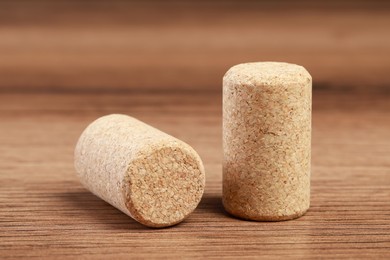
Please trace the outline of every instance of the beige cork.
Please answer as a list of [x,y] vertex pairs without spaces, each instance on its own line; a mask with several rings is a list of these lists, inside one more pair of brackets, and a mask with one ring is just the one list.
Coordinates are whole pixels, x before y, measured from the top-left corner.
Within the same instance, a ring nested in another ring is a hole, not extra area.
[[97,119],[86,128],[79,139],[75,151],[75,165],[76,171],[83,185],[93,193],[142,224],[152,227],[165,227],[179,223],[189,215],[196,207],[200,201],[204,191],[205,183],[205,174],[203,165],[199,156],[189,145],[134,118],[123,115],[109,115]]
[[308,210],[310,203],[310,172],[311,150],[311,116],[312,82],[310,74],[301,66],[286,63],[270,62],[253,63],[241,64],[233,67],[226,73],[223,79],[223,150],[224,154],[223,169],[223,205],[228,212],[238,217],[251,220],[264,221],[276,221],[293,219],[303,215]]

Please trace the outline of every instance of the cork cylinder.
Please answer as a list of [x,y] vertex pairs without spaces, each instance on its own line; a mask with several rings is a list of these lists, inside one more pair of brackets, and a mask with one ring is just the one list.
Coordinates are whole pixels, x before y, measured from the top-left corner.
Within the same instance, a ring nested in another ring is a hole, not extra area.
[[303,215],[309,209],[310,199],[311,126],[312,80],[310,74],[301,66],[286,63],[270,62],[256,62],[237,65],[228,70],[223,79],[223,205],[228,212],[240,218],[259,221],[276,221],[293,219]]
[[102,117],[90,124],[84,131],[78,141],[75,151],[75,167],[79,178],[84,186],[94,194],[139,222],[150,227],[165,227],[179,223],[189,215],[196,207],[200,201],[204,191],[205,181],[205,174],[203,165],[199,156],[189,145],[134,118],[123,115],[114,114]]

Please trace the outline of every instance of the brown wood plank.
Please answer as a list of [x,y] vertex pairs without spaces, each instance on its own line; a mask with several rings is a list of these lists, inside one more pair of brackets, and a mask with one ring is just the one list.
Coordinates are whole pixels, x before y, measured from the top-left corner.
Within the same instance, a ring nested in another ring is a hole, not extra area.
[[[221,258],[255,257],[274,258],[288,257],[299,258],[390,258],[390,146],[389,95],[356,95],[318,91],[314,93],[313,122],[312,203],[308,213],[302,218],[292,221],[269,223],[243,221],[227,216],[221,205],[221,92],[184,92],[178,91],[152,92],[89,93],[80,91],[59,94],[51,93],[35,93],[21,94],[4,92],[0,94],[0,258],[91,258],[98,257],[117,258],[176,257]],[[183,223],[168,229],[153,229],[145,228],[85,190],[77,180],[73,167],[73,149],[79,135],[86,125],[97,117],[108,113],[124,113],[134,116],[191,144],[203,158],[207,173],[207,185],[205,195],[198,209]]]
[[317,4],[307,1],[299,1],[295,4],[290,1],[268,1],[261,3],[254,1],[184,1],[172,1],[165,3],[153,1],[4,1],[0,2],[0,87],[9,91],[26,91],[76,89],[82,88],[93,89],[187,89],[218,90],[222,76],[228,68],[237,63],[252,61],[285,61],[304,65],[313,76],[317,87],[335,89],[352,89],[387,92],[390,84],[390,33],[390,4],[385,1],[333,1]]
[[[0,259],[33,257],[38,258],[176,258],[244,258],[390,258],[390,73],[390,34],[390,4],[385,1],[329,1],[325,3],[314,3],[307,1],[168,1],[62,1],[0,1]],[[314,77],[313,132],[312,204],[306,216],[293,221],[269,223],[243,221],[227,215],[221,206],[221,76],[231,65],[250,60],[279,60],[303,64]],[[78,137],[87,124],[96,118],[109,113],[122,113],[132,115],[189,143],[198,151],[206,166],[207,184],[205,195],[197,210],[183,223],[168,229],[153,229],[145,228],[85,190],[77,180],[73,167],[73,150]]]

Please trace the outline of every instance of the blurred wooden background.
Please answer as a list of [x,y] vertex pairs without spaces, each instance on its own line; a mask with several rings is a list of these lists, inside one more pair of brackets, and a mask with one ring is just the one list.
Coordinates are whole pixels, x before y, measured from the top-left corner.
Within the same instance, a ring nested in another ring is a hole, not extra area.
[[[82,1],[17,0],[0,2],[0,259],[76,259],[212,258],[321,259],[390,259],[390,1],[384,1],[249,1],[218,0],[208,1]],[[311,208],[304,217],[291,221],[270,223],[243,221],[227,215],[221,204],[222,153],[221,140],[221,92],[222,76],[228,68],[237,63],[266,60],[285,61],[304,65],[314,78],[313,104],[312,189]],[[198,208],[182,224],[166,229],[147,229],[84,189],[76,178],[73,166],[73,149],[81,132],[93,119],[111,113],[121,113],[133,116],[187,142],[198,151],[205,165],[207,178],[205,194]]]
[[174,89],[219,90],[223,73],[234,64],[251,61],[287,61],[305,66],[313,76],[316,88],[356,89],[374,91],[385,91],[390,83],[390,18],[390,1],[329,1],[318,3],[307,1],[163,1],[58,1],[0,1],[0,89],[11,91],[31,91],[91,89],[97,90],[138,89]]

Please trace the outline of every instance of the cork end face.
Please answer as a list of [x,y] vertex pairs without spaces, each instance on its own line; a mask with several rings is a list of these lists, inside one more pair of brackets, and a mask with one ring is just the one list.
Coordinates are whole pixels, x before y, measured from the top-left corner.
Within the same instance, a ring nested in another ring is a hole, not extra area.
[[138,158],[131,163],[126,174],[123,190],[125,202],[127,208],[134,219],[143,224],[150,227],[165,227],[175,225],[183,220],[196,208],[200,201],[204,191],[205,181],[205,176],[203,165],[195,151],[183,149],[176,147],[163,147]]

